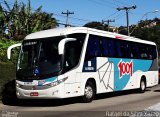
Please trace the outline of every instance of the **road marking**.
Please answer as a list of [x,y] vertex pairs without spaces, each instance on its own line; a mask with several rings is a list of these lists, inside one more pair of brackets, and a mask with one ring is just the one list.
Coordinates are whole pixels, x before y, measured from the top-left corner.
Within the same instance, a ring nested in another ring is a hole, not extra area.
[[146,109],[144,110],[149,111],[159,111],[160,113],[160,103],[158,103],[154,105],[149,107]]

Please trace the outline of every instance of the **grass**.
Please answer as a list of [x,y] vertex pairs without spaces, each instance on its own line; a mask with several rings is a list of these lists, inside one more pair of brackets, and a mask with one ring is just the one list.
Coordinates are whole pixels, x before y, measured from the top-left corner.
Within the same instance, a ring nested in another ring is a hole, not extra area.
[[2,97],[2,92],[4,88],[5,84],[6,84],[11,81],[15,79],[15,72],[16,68],[15,70],[15,64],[14,64],[10,62],[5,63],[7,62],[0,62],[0,100]]

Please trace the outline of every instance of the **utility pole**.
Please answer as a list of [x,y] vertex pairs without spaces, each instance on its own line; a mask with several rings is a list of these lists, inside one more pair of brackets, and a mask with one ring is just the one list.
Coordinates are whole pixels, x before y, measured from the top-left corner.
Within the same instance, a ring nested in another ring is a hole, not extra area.
[[69,25],[68,21],[69,15],[75,14],[73,13],[75,12],[70,12],[68,9],[67,12],[63,12],[61,13],[66,15],[66,23],[65,27],[68,27]]
[[108,26],[108,32],[109,30],[110,24],[109,26],[110,22],[115,22],[115,20],[102,20],[102,24],[104,24],[106,21]]
[[126,12],[126,17],[127,23],[127,27],[128,37],[130,35],[129,26],[129,14],[128,14],[130,9],[136,9],[136,4],[135,6],[127,7],[117,8],[118,11],[123,10],[127,11]]

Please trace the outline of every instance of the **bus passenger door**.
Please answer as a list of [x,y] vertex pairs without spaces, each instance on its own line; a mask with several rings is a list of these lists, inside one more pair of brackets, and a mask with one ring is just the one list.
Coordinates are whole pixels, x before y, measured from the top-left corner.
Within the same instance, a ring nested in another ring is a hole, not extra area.
[[69,97],[76,95],[77,92],[76,91],[75,85],[76,81],[76,74],[79,61],[81,52],[81,47],[79,47],[79,45],[77,41],[73,41],[75,42],[70,42],[66,43],[65,49],[65,53],[64,57],[65,55],[64,64],[65,70],[66,74],[65,72],[65,77],[69,77],[68,78],[65,83],[65,94],[68,98]]

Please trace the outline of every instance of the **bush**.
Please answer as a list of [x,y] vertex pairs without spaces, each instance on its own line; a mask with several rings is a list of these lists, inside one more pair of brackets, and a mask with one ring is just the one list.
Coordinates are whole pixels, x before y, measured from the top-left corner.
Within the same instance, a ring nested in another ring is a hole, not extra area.
[[[8,61],[7,56],[7,51],[8,47],[14,44],[22,42],[20,41],[16,41],[5,39],[0,39],[0,61],[3,62],[7,62]],[[12,56],[11,60],[14,64],[16,61],[17,57],[19,50],[20,49],[16,48],[12,50]]]
[[0,62],[0,97],[1,99],[3,94],[4,95],[3,93],[4,89],[6,90],[5,86],[9,86],[5,84],[7,84],[15,79],[16,75],[15,74],[16,69],[15,64],[14,64],[11,62]]
[[16,91],[15,80],[12,80],[8,82],[3,86],[2,90],[3,89],[1,93],[2,97],[1,95],[2,99],[3,104],[7,105],[11,105],[15,103],[16,103],[17,99],[16,95]]

